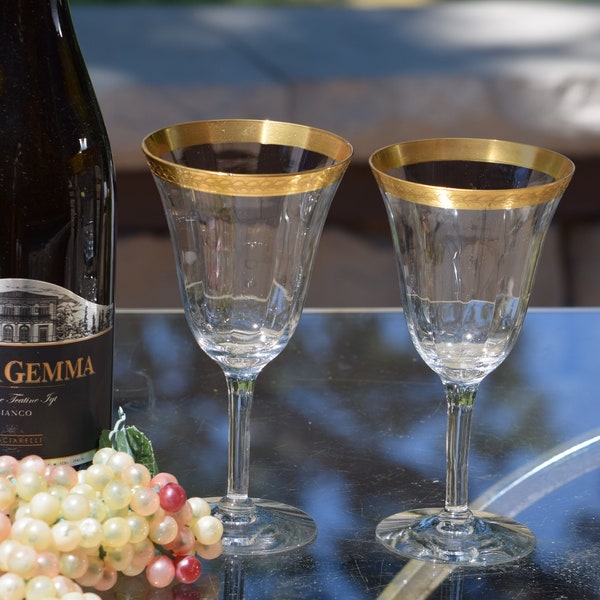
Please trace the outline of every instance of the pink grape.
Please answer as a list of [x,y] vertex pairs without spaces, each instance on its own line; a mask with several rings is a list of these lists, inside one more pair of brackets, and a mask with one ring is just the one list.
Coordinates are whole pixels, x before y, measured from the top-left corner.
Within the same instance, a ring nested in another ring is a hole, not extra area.
[[146,569],[146,576],[149,582],[153,587],[162,588],[166,587],[171,584],[175,577],[175,567],[171,559],[164,555],[159,555],[150,562]]
[[11,476],[16,476],[19,471],[19,461],[11,455],[2,455],[0,458],[0,475]]
[[175,539],[171,542],[165,545],[166,549],[173,553],[174,555],[179,556],[190,554],[194,549],[196,541],[193,531],[188,527],[180,527]]
[[147,538],[140,542],[133,544],[134,553],[132,559],[132,565],[135,567],[145,567],[152,561],[155,556],[155,548],[152,542]]
[[187,500],[187,495],[183,487],[177,483],[171,482],[163,486],[159,491],[160,507],[167,511],[173,513],[177,512],[183,508]]
[[131,499],[130,505],[133,511],[142,516],[149,516],[155,513],[160,506],[160,499],[158,494],[153,488],[139,487],[134,490]]
[[0,542],[4,540],[8,537],[12,530],[12,526],[10,518],[4,513],[0,513]]
[[146,487],[150,485],[151,477],[148,468],[141,464],[135,463],[125,468],[121,473],[121,479],[127,483],[132,487]]
[[72,466],[66,465],[55,465],[46,476],[48,483],[52,486],[62,486],[69,489],[79,482],[77,472]]
[[156,487],[160,489],[169,483],[178,483],[177,479],[174,475],[165,472],[161,472],[153,477],[150,483],[151,487]]
[[58,555],[53,552],[48,551],[38,552],[36,575],[44,575],[50,577],[56,577],[59,573],[60,568]]
[[163,515],[157,515],[150,521],[149,538],[154,542],[161,545],[169,544],[171,542],[176,538],[179,528],[177,522],[169,515],[161,516]]
[[217,543],[210,545],[206,545],[196,542],[195,548],[195,552],[199,557],[204,559],[211,560],[219,556],[222,552],[222,543],[220,539]]
[[99,579],[94,585],[94,589],[101,591],[106,591],[111,589],[115,584],[117,580],[118,575],[117,571],[112,568],[105,566],[102,575]]
[[53,578],[53,582],[57,593],[60,598],[70,592],[81,592],[81,587],[75,582],[71,579],[63,575],[59,575]]
[[189,501],[186,501],[181,509],[172,514],[172,515],[181,527],[191,522],[194,516],[192,506]]
[[98,583],[102,577],[104,572],[104,562],[101,558],[97,557],[90,557],[88,566],[86,571],[84,574],[77,578],[77,583],[86,587],[92,587]]

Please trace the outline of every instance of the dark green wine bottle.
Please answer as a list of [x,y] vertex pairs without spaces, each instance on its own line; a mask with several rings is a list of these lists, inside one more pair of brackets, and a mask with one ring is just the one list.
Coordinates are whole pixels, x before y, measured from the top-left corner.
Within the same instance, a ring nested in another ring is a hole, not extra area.
[[50,462],[80,465],[90,461],[102,428],[108,427],[111,421],[114,305],[114,170],[104,123],[75,34],[67,0],[1,0],[0,5],[0,454],[11,454],[18,458],[36,453]]

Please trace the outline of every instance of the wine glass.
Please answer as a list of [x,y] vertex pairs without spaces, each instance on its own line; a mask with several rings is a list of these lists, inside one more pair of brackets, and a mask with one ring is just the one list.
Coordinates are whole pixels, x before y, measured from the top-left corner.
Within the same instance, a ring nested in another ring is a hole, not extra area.
[[239,555],[272,554],[303,546],[316,538],[316,524],[307,514],[293,507],[270,500],[249,498],[250,413],[256,379],[261,370],[283,350],[298,324],[318,243],[332,198],[352,155],[352,148],[344,139],[320,129],[277,121],[232,119],[179,124],[151,133],[143,142],[143,149],[160,194],[169,225],[187,322],[199,345],[222,369],[227,380],[229,420],[228,482],[226,496],[215,500],[214,514],[222,520],[224,553]]
[[423,360],[440,376],[446,394],[448,423],[446,442],[446,495],[444,509],[422,508],[392,515],[377,524],[376,539],[401,556],[458,565],[497,565],[526,556],[535,548],[535,536],[527,527],[510,519],[485,513],[472,513],[468,506],[468,459],[472,410],[479,383],[505,359],[515,343],[525,317],[536,268],[544,239],[556,207],[575,170],[570,159],[549,150],[506,141],[475,139],[428,139],[395,144],[378,150],[370,158],[370,165],[386,205],[397,260],[404,313],[412,341]]

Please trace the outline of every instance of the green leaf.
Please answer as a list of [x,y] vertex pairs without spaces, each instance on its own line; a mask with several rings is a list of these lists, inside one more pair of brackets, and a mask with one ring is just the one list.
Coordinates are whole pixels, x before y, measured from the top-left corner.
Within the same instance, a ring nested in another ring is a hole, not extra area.
[[145,465],[153,476],[158,473],[158,468],[152,444],[149,438],[134,426],[125,426],[125,414],[122,408],[119,408],[119,417],[112,431],[104,430],[100,433],[99,448],[107,447],[111,447],[118,451],[126,452],[132,456],[136,462]]
[[149,438],[134,426],[127,426],[124,431],[126,435],[128,445],[131,450],[131,454],[136,460],[136,462],[143,464],[148,468],[152,476],[156,475],[158,472],[158,467],[156,461],[152,444]]

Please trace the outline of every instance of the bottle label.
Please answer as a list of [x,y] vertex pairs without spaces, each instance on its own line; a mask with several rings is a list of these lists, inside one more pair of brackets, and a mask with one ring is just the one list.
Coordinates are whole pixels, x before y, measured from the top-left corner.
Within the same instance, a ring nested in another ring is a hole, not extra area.
[[36,453],[52,464],[66,463],[74,466],[90,462],[96,447],[101,430],[110,426],[111,416],[113,338],[113,307],[95,304],[59,286],[36,280],[22,279],[0,279],[0,454],[10,454],[18,458]]

